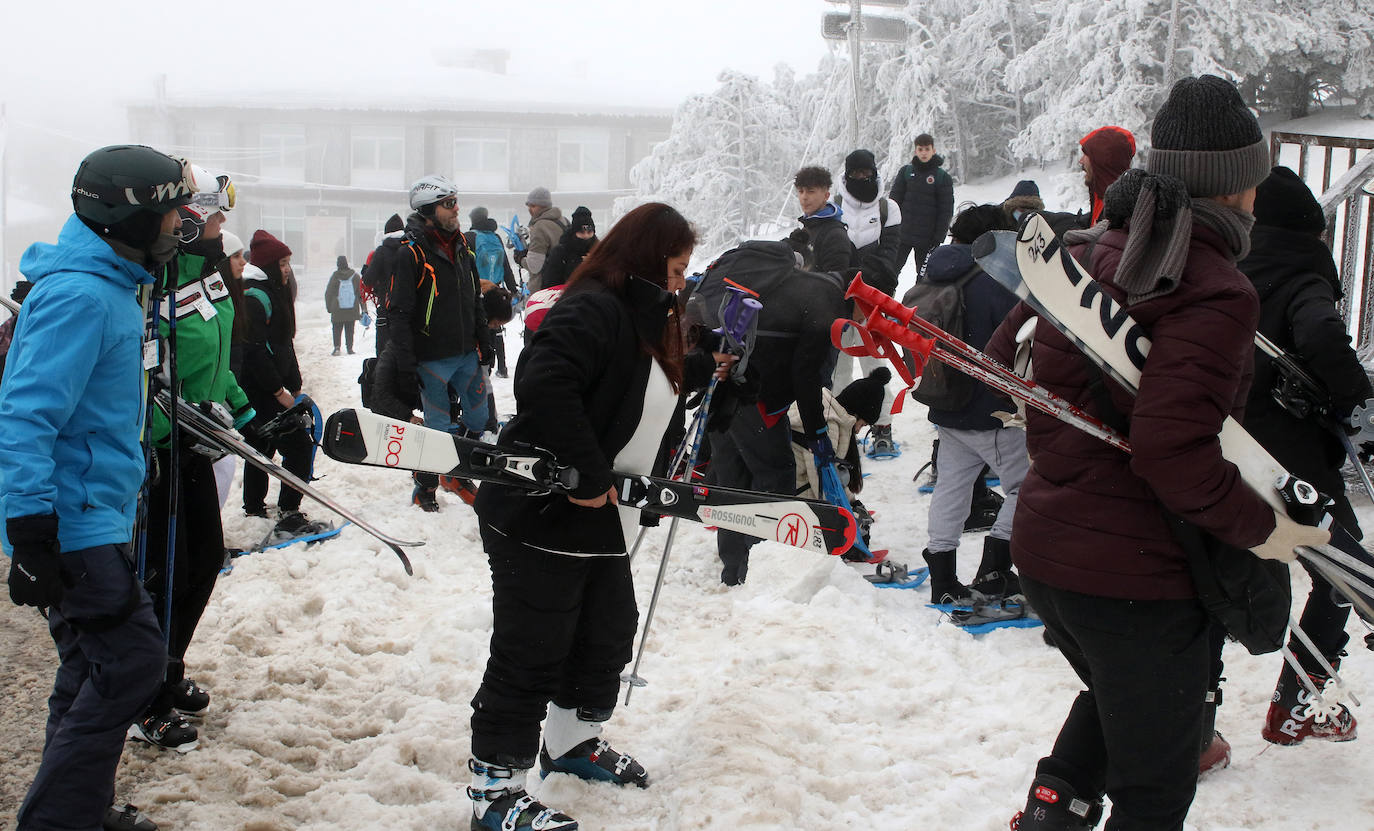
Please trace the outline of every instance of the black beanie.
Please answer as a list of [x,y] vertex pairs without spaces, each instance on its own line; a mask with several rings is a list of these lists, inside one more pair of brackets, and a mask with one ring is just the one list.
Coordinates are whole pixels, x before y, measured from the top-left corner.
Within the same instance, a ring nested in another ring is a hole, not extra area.
[[869,424],[875,424],[881,416],[886,384],[891,378],[891,373],[886,367],[877,367],[867,377],[852,382],[836,396],[837,402],[851,414]]
[[1258,185],[1268,175],[1270,164],[1268,148],[1255,116],[1246,105],[1234,84],[1217,76],[1205,75],[1197,78],[1187,77],[1175,83],[1166,101],[1157,114],[1151,132],[1151,148],[1147,164],[1149,173],[1170,175],[1183,181],[1192,197],[1206,197],[1240,193]]
[[392,233],[403,230],[404,223],[399,214],[394,214],[384,223],[384,233]]
[[1291,230],[1320,234],[1325,231],[1327,224],[1321,206],[1308,187],[1291,169],[1278,165],[1258,187],[1253,213],[1258,224]]
[[876,175],[877,169],[876,160],[873,153],[865,149],[859,149],[852,152],[846,156],[844,164],[845,173],[847,174],[854,170],[863,169],[872,170]]
[[580,206],[573,212],[570,223],[570,228],[574,233],[579,230],[589,230],[594,233],[596,229],[592,214],[590,210],[584,206]]

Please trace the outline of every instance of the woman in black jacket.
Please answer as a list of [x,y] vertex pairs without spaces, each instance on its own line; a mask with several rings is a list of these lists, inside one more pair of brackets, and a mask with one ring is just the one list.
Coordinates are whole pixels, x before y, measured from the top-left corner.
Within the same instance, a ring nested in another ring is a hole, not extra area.
[[[611,470],[648,473],[653,469],[683,381],[683,342],[674,292],[685,286],[685,269],[697,238],[690,224],[670,206],[652,202],[627,213],[591,253],[521,353],[515,376],[516,414],[500,434],[503,447],[527,443],[547,449],[580,472],[580,484],[570,495],[533,495],[516,488],[484,483],[475,504],[493,581],[493,636],[485,676],[472,704],[473,828],[528,828],[565,829],[577,827],[573,819],[544,807],[524,792],[524,781],[538,754],[542,775],[562,771],[587,779],[647,787],[649,778],[637,760],[612,750],[598,734],[615,707],[622,671],[630,658],[637,617],[626,542],[635,531],[640,512],[617,505]],[[540,746],[540,721],[548,718]]]

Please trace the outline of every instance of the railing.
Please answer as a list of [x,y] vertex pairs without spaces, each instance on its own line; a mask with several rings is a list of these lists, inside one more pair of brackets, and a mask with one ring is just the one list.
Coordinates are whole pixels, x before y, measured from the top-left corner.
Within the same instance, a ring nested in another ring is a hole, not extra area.
[[1323,238],[1331,249],[1338,266],[1343,293],[1339,308],[1363,356],[1371,350],[1374,335],[1374,151],[1374,139],[1355,138],[1280,132],[1273,132],[1270,141],[1273,164],[1282,164],[1294,169],[1303,180],[1311,183],[1320,176],[1320,188],[1314,187],[1327,219],[1327,229]]

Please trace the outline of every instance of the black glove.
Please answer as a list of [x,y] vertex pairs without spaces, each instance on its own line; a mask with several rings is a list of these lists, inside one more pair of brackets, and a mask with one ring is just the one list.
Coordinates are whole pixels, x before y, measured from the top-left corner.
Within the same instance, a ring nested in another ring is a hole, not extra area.
[[54,606],[60,602],[63,594],[58,536],[58,519],[55,513],[7,519],[7,532],[12,548],[12,559],[8,582],[11,599],[17,605],[43,608]]
[[514,256],[515,262],[519,265],[523,265],[528,252],[526,249],[515,250]]

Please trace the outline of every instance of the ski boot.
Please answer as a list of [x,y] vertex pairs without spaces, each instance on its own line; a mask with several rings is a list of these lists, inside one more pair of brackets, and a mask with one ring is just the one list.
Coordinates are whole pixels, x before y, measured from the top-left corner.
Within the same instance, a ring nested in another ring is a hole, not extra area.
[[956,551],[932,552],[928,549],[924,549],[922,555],[928,565],[931,585],[931,604],[967,605],[972,599],[970,589],[959,581],[956,574]]
[[433,487],[428,487],[417,484],[412,493],[412,503],[420,507],[422,511],[433,513],[440,511],[440,506],[437,500],[437,488]]
[[540,757],[540,777],[545,778],[551,773],[567,773],[589,781],[605,781],[620,785],[634,785],[640,788],[648,788],[649,777],[642,765],[631,756],[617,752],[602,738],[590,738],[555,759],[551,757],[546,746],[541,746]]
[[1033,781],[1028,797],[1025,810],[1017,813],[1012,819],[1009,826],[1012,831],[1083,831],[1094,828],[1101,819],[1103,807],[1101,798],[1090,801],[1080,798],[1073,787],[1062,779],[1046,774],[1038,774]]
[[493,764],[470,758],[467,764],[473,775],[473,783],[467,790],[473,805],[470,827],[471,831],[574,831],[579,827],[577,822],[567,815],[549,808],[526,793],[525,786],[528,770]]
[[[1275,689],[1262,731],[1262,737],[1271,743],[1288,746],[1299,744],[1308,738],[1336,742],[1352,741],[1357,738],[1356,720],[1348,708],[1342,704],[1336,704],[1336,710],[1319,723],[1313,707],[1313,697],[1301,683],[1292,667],[1285,662]],[[1306,674],[1320,692],[1330,678],[1324,673],[1310,672]],[[1336,655],[1330,662],[1334,668],[1339,669],[1340,655]]]
[[974,581],[969,588],[990,598],[1001,598],[1021,594],[1019,579],[1012,569],[1009,541],[989,536],[985,538],[983,556]]
[[158,826],[132,804],[128,804],[119,809],[113,805],[108,807],[102,821],[102,831],[157,831]]
[[1222,690],[1218,688],[1207,692],[1204,707],[1204,728],[1202,734],[1202,745],[1199,763],[1199,775],[1228,767],[1231,759],[1231,746],[1216,729],[1216,711],[1222,700]]
[[172,692],[172,707],[183,715],[200,715],[207,709],[210,701],[210,694],[199,687],[195,681],[190,679],[184,679],[174,685]]
[[175,750],[180,753],[186,753],[198,747],[198,731],[174,710],[164,715],[146,715],[143,719],[132,724],[127,731],[127,737],[159,748]]
[[473,505],[476,499],[477,485],[472,480],[453,476],[439,475],[439,486],[445,490],[458,496],[465,504]]

